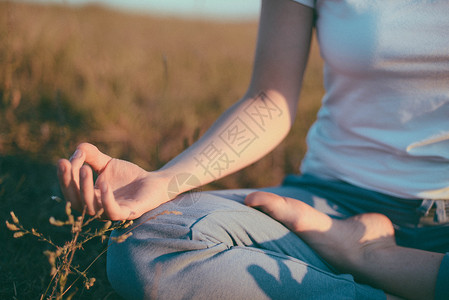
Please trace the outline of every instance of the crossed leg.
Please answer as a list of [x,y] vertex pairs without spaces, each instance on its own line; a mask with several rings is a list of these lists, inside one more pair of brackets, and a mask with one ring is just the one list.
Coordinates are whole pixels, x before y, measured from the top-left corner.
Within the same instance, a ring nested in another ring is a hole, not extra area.
[[[127,299],[210,299],[350,299],[385,299],[385,292],[370,286],[355,282],[353,276],[346,274],[339,274],[301,239],[281,224],[263,213],[242,204],[246,196],[256,190],[226,190],[226,191],[201,192],[195,202],[185,202],[190,195],[185,194],[173,201],[166,203],[137,219],[133,225],[125,231],[132,230],[133,235],[122,243],[111,243],[108,249],[108,277],[115,290]],[[307,193],[283,187],[270,190],[290,195],[300,194],[306,197]],[[181,215],[166,214],[160,215],[155,219],[151,218],[167,210],[181,212]],[[119,236],[124,231],[115,231],[112,236]]]
[[395,243],[394,230],[391,221],[383,215],[375,213],[362,214],[342,220],[333,219],[310,206],[298,200],[265,192],[255,192],[248,195],[245,200],[245,204],[260,210],[282,223],[299,236],[332,265],[341,271],[352,274],[358,280],[384,290],[392,294],[409,299],[426,299],[433,298],[439,268],[443,254],[408,248],[400,247]]

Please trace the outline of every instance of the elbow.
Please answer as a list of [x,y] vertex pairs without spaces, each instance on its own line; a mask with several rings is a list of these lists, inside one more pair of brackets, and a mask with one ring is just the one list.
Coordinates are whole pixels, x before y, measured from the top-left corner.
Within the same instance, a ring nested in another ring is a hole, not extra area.
[[246,114],[257,126],[261,131],[266,131],[267,127],[274,126],[280,131],[285,131],[285,135],[289,132],[295,120],[298,101],[298,96],[296,93],[289,95],[278,90],[267,88],[269,89],[249,90],[244,99],[245,103],[244,106],[244,110]]

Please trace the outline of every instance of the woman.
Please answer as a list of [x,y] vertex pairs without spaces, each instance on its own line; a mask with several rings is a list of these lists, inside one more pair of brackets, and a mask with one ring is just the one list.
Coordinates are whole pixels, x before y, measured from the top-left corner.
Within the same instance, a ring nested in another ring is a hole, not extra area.
[[[447,37],[449,2],[443,1],[263,0],[252,80],[246,94],[220,117],[201,139],[159,170],[148,172],[131,163],[111,158],[90,144],[81,144],[71,159],[59,161],[59,177],[64,196],[79,210],[85,205],[90,215],[103,211],[111,220],[136,219],[133,236],[121,244],[112,243],[108,252],[108,276],[114,288],[126,298],[158,298],[165,299],[198,298],[230,299],[299,298],[326,299],[330,298],[379,299],[401,297],[413,299],[448,298],[449,266],[449,228],[445,220],[445,199],[449,199],[448,175],[449,159],[447,148],[449,137],[449,41]],[[301,165],[302,175],[289,175],[281,186],[258,190],[238,190],[179,195],[184,192],[232,173],[258,160],[275,147],[287,134],[294,120],[312,32],[315,25],[324,62],[326,94],[317,120],[308,134],[309,150]],[[145,221],[165,210],[179,210],[183,215],[163,215],[149,222]],[[100,174],[94,188],[92,170]]]

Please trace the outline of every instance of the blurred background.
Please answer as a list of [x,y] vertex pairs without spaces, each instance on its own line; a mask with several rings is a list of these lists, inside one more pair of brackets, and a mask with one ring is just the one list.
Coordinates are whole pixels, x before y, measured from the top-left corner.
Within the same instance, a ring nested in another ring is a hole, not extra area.
[[72,6],[80,6],[94,3],[127,12],[144,13],[153,15],[212,20],[236,21],[247,20],[257,20],[260,8],[260,0],[229,0],[225,1],[219,0],[129,0],[125,1],[121,0],[35,0],[35,2],[42,3],[61,3]]
[[[82,0],[13,1],[0,1],[0,217],[3,224],[10,218],[9,212],[14,211],[24,225],[37,228],[55,239],[66,237],[64,232],[48,225],[48,218],[59,214],[65,205],[51,200],[51,195],[59,195],[55,164],[60,157],[69,157],[79,142],[91,142],[112,156],[133,161],[148,170],[157,169],[197,139],[223,111],[243,95],[249,83],[257,32],[257,19],[260,6],[260,0],[105,0],[94,2]],[[256,187],[279,184],[286,173],[296,173],[306,149],[305,135],[315,116],[323,93],[319,52],[314,42],[303,88],[297,119],[287,139],[268,156],[248,168],[209,185],[205,189]],[[0,224],[0,299],[37,299],[48,284],[50,267],[42,252],[49,247],[32,238],[13,239],[6,226]],[[91,268],[97,283],[88,291],[81,288],[74,298],[97,299],[119,299],[108,284],[105,274],[105,261],[103,257]],[[98,242],[87,246],[79,264],[87,264],[106,246]]]

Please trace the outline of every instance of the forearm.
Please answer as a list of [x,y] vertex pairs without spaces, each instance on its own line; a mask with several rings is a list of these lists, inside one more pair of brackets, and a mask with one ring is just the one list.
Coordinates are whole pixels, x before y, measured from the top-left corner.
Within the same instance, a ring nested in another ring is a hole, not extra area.
[[[77,154],[69,160],[60,160],[59,165],[59,177],[63,191],[69,201],[80,208],[84,205],[88,206],[89,213],[96,214],[104,210],[106,217],[115,220],[138,218],[144,213],[174,198],[180,193],[220,178],[238,170],[256,161],[273,149],[288,134],[296,109],[297,101],[309,50],[314,14],[312,8],[287,0],[263,0],[253,73],[247,95],[223,114],[204,135],[204,136],[158,171],[148,172],[131,163],[109,157],[90,144],[79,145]],[[99,174],[94,187],[92,169]],[[187,183],[185,178],[195,179]]]
[[258,160],[274,148],[286,135],[290,129],[295,108],[289,107],[288,102],[281,94],[273,91],[262,91],[245,97],[227,110],[198,141],[181,153],[157,172],[163,173],[168,178],[185,173],[195,176],[200,184],[203,185],[237,171],[246,166]]
[[[304,72],[306,65],[312,32],[313,20],[313,9],[287,0],[281,1],[263,0],[255,59],[251,82],[246,95],[241,100],[226,111],[198,141],[171,161],[158,172],[165,178],[173,178],[178,175],[186,173],[196,177],[197,181],[202,185],[232,173],[256,161],[268,153],[287,135],[294,118]],[[178,192],[184,192],[189,187],[185,186]]]

